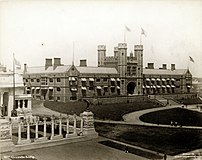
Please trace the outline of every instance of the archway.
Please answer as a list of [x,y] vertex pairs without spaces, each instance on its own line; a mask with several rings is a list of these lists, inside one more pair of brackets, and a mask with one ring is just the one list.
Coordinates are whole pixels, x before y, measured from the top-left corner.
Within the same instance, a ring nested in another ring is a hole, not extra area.
[[127,88],[127,93],[129,94],[133,94],[136,86],[137,85],[133,82],[129,82],[131,83],[128,83]]

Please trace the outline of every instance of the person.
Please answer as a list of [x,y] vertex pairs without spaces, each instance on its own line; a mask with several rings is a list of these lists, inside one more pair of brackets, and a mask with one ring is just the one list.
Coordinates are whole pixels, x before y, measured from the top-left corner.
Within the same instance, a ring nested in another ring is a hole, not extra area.
[[167,155],[165,153],[163,159],[164,157],[164,160],[168,159],[167,158]]
[[128,153],[128,146],[126,144],[125,149],[125,153]]

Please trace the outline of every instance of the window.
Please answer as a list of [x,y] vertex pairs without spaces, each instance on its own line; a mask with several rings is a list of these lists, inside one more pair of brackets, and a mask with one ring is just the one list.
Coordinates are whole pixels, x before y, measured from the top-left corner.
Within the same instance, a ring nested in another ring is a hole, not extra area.
[[49,82],[53,82],[53,78],[49,78]]
[[108,81],[108,78],[104,78],[103,81],[106,82]]
[[60,92],[61,90],[61,88],[59,87],[57,87],[57,91]]
[[111,87],[111,92],[114,93],[115,91],[115,87]]
[[61,79],[59,78],[57,78],[57,82],[61,82]]
[[58,98],[55,100],[60,101],[60,97],[56,97]]
[[124,80],[121,80],[122,84],[124,84]]
[[117,86],[120,86],[120,81],[117,81]]
[[94,88],[94,86],[93,81],[89,81],[89,90],[93,90]]
[[23,106],[23,100],[20,100],[20,108],[24,107]]
[[36,94],[39,94],[40,89],[36,89]]
[[98,78],[97,77],[96,82],[100,82],[100,78]]
[[31,82],[34,82],[34,79],[31,79]]
[[37,79],[37,82],[40,82],[40,79]]
[[81,83],[83,87],[86,87],[86,81],[82,81]]
[[86,90],[82,90],[82,97],[86,97]]
[[26,82],[28,82],[28,79],[26,79]]
[[28,107],[28,100],[24,100],[25,109],[26,108]]

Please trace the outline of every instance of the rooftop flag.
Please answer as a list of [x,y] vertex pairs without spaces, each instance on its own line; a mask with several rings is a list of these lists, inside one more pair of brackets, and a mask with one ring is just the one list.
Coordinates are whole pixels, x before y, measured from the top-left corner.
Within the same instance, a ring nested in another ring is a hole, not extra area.
[[189,55],[189,60],[194,63],[195,62],[193,58],[190,56]]
[[141,35],[147,36],[147,35],[146,31],[142,28],[141,29]]
[[21,65],[19,61],[15,58],[14,59],[14,64],[16,68],[17,69],[21,69]]
[[125,25],[125,29],[129,32],[131,32],[131,29]]

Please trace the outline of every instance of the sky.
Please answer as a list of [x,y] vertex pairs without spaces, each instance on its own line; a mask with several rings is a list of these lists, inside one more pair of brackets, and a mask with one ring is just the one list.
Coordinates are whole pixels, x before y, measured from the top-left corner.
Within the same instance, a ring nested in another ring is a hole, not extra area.
[[[144,29],[147,35],[142,37],[142,43],[144,47],[144,67],[151,62],[155,63],[155,68],[160,68],[164,62],[170,68],[171,63],[175,63],[177,69],[189,68],[194,77],[202,77],[202,0],[125,0],[108,1],[104,0],[89,1],[51,0],[0,0],[0,63],[7,66],[8,68],[12,68],[12,63],[13,53],[22,66],[25,62],[28,66],[43,66],[45,62],[45,58],[49,58],[60,57],[63,64],[72,64],[74,51],[74,64],[79,65],[80,59],[87,59],[87,66],[97,66],[97,45],[106,45],[107,49],[107,55],[112,57],[114,47],[124,42],[125,25],[132,31],[126,31],[126,41],[128,48],[128,56],[133,49],[135,44],[140,44],[141,27]],[[194,59],[194,63],[188,60],[190,55]]]

